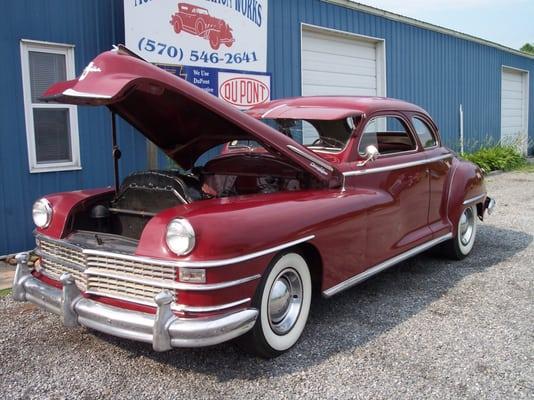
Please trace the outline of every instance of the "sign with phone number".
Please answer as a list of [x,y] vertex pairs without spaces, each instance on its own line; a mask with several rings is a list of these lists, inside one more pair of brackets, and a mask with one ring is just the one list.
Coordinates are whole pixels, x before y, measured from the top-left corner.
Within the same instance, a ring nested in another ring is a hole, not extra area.
[[267,24],[268,0],[188,0],[184,2],[173,0],[124,0],[126,46],[137,52],[144,58],[151,62],[160,64],[205,67],[245,71],[266,71],[267,41]]

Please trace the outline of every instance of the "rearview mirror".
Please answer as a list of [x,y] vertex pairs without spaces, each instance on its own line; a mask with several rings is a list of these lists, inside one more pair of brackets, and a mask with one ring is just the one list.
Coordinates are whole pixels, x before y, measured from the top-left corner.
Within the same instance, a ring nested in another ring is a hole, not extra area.
[[369,161],[373,161],[374,160],[378,157],[379,153],[378,149],[374,145],[370,145],[366,147],[365,155],[364,153],[365,160],[362,161],[357,164],[358,166],[362,166],[366,165]]

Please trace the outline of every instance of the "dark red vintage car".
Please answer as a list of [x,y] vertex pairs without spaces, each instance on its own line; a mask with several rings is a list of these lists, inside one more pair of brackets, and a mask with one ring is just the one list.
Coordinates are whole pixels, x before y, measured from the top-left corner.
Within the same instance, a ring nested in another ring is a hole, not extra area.
[[[79,79],[55,84],[44,95],[45,101],[106,107],[139,130],[182,168],[174,170],[135,172],[113,188],[93,189],[48,195],[37,201],[33,208],[38,259],[33,269],[27,267],[28,254],[19,254],[13,296],[19,301],[29,301],[61,316],[65,326],[83,326],[120,337],[151,343],[156,351],[217,344],[239,337],[240,344],[265,357],[275,356],[291,348],[301,336],[308,317],[313,291],[328,298],[399,262],[438,245],[449,256],[459,260],[471,253],[476,235],[476,221],[495,205],[487,195],[481,170],[442,146],[436,125],[422,108],[396,99],[359,97],[314,97],[277,100],[248,111],[248,115],[191,84],[136,57],[123,47],[99,55]],[[231,149],[201,165],[197,161],[202,154],[229,142]]]
[[218,50],[221,44],[225,44],[227,47],[231,47],[234,41],[231,28],[224,20],[216,18],[210,15],[207,9],[186,3],[178,3],[178,12],[171,16],[170,24],[173,26],[175,32],[178,34],[184,31],[194,35],[200,36],[208,40],[212,49]]

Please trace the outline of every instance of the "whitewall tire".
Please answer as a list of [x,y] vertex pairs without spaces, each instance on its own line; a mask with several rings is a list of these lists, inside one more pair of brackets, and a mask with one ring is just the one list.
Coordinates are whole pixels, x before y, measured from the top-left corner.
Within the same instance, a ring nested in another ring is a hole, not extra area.
[[276,257],[267,269],[257,290],[252,305],[260,311],[254,328],[243,336],[241,342],[247,350],[263,357],[270,358],[278,356],[292,347],[299,340],[307,321],[310,308],[312,293],[312,284],[310,272],[306,260],[298,253],[286,253]]
[[465,208],[462,212],[458,221],[455,236],[450,241],[446,242],[444,248],[446,255],[453,259],[461,260],[470,254],[474,245],[476,237],[477,229],[476,218],[477,220],[477,210],[476,205],[473,205]]

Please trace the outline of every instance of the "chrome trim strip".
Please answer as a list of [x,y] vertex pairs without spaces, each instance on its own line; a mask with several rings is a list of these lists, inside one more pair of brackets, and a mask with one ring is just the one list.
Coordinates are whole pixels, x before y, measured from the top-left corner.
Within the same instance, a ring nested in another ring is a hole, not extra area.
[[235,307],[246,303],[252,300],[250,298],[247,298],[233,302],[219,305],[211,306],[205,306],[201,307],[189,306],[181,304],[171,304],[171,308],[177,311],[181,311],[193,313],[213,312],[226,309]]
[[[217,311],[235,307],[251,301],[250,297],[241,300],[229,303],[219,305],[200,307],[190,306],[178,303],[171,303],[171,309],[178,312],[200,313]],[[116,299],[126,301],[151,307],[157,307],[156,303],[142,299],[125,295],[111,294],[94,290],[85,291],[85,293],[92,295]]]
[[332,172],[334,170],[333,167],[324,161],[312,156],[312,155],[306,153],[296,147],[292,145],[287,145],[288,148],[294,152],[305,158],[309,160]]
[[420,245],[396,256],[387,260],[368,269],[363,272],[352,277],[330,288],[323,291],[323,295],[326,297],[330,297],[361,282],[386,269],[417,254],[422,252],[453,237],[452,233],[447,234]]
[[99,94],[84,92],[80,92],[70,88],[61,93],[66,96],[79,97],[87,98],[104,99],[111,99],[112,96]]
[[289,242],[263,250],[241,256],[225,259],[217,260],[195,261],[170,261],[141,256],[90,249],[83,249],[64,241],[52,239],[40,234],[36,234],[38,239],[47,240],[63,245],[69,246],[80,251],[84,254],[88,255],[87,262],[91,262],[91,256],[100,256],[114,258],[123,260],[140,262],[150,264],[162,266],[177,267],[209,268],[223,266],[240,263],[288,248],[307,241],[314,239],[316,235],[311,235]]
[[[135,283],[166,289],[188,291],[205,291],[222,289],[246,283],[260,278],[261,274],[258,274],[235,280],[217,283],[205,284],[195,284],[172,281],[166,281],[157,279],[143,278],[131,275],[111,272],[89,267],[83,272],[89,276],[98,276],[125,281]],[[88,280],[88,286],[90,286],[90,282]]]
[[140,262],[145,263],[162,266],[177,267],[187,267],[206,268],[222,266],[234,264],[242,262],[285,249],[310,240],[314,239],[316,235],[311,235],[267,249],[241,256],[219,260],[195,261],[174,261],[158,259],[142,256],[90,249],[84,249],[67,241],[54,239],[41,234],[37,232],[36,239],[48,241],[71,248],[89,256],[88,261],[91,255],[115,258],[123,260]]
[[487,193],[483,193],[483,194],[473,197],[469,199],[466,199],[463,203],[463,205],[466,205],[477,201],[480,200],[486,196],[487,196]]
[[344,176],[356,176],[375,173],[384,172],[398,169],[402,169],[422,165],[452,157],[452,154],[445,155],[437,156],[432,158],[398,164],[380,167],[344,172],[343,173]]

